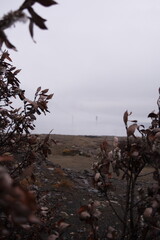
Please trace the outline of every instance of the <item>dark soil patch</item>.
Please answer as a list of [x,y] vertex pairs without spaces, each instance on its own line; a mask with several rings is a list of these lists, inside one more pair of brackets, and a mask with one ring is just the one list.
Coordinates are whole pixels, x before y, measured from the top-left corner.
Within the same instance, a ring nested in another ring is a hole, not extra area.
[[[62,239],[73,240],[86,240],[91,228],[80,220],[77,212],[80,207],[88,204],[90,200],[94,200],[99,201],[100,205],[99,208],[101,214],[98,220],[99,228],[101,239],[106,240],[106,230],[108,226],[114,227],[118,230],[121,229],[121,225],[103,193],[94,188],[93,183],[93,173],[91,170],[91,163],[95,160],[99,150],[99,143],[103,141],[103,137],[96,138],[65,136],[59,136],[55,139],[55,136],[53,136],[55,140],[57,140],[57,145],[53,146],[53,153],[50,158],[50,160],[40,161],[34,164],[34,172],[35,180],[29,176],[25,176],[20,182],[28,187],[36,193],[38,205],[38,216],[43,224],[43,227],[38,229],[39,239],[46,240],[48,236],[54,233],[55,225],[56,222],[62,220],[71,225],[64,234]],[[126,184],[124,180],[118,180],[114,174],[110,180],[111,184],[108,190],[108,194],[111,201],[112,205],[120,216],[122,215],[123,208],[125,200],[125,190]],[[153,169],[147,168],[142,172],[143,177],[139,178],[137,185],[137,189],[140,187],[145,186],[146,189],[153,182],[152,175],[146,175]],[[63,155],[64,149],[77,149],[84,153],[90,154],[90,157],[82,156],[78,154],[67,156]],[[58,165],[59,159],[62,159]]]

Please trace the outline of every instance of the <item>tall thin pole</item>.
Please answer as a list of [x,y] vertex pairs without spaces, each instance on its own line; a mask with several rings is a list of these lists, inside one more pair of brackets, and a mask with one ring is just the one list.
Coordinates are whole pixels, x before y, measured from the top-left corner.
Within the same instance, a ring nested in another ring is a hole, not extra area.
[[158,115],[158,124],[160,129],[160,87],[159,89],[159,97],[157,101],[158,109],[159,110]]

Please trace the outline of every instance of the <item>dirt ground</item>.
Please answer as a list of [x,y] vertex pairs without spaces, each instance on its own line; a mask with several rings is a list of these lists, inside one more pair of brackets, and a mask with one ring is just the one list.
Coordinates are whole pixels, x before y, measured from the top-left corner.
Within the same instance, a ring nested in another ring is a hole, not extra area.
[[[98,155],[100,152],[100,144],[102,144],[105,139],[108,143],[108,149],[112,150],[112,147],[114,136],[84,136],[62,135],[56,135],[56,134],[51,136],[51,138],[55,140],[56,142],[57,143],[52,145],[52,153],[53,154],[49,155],[48,160],[54,163],[59,165],[63,168],[67,168],[74,171],[85,171],[83,170],[91,171],[92,165],[92,164],[100,159],[98,159]],[[153,169],[149,167],[146,167],[146,168],[142,170],[141,174],[146,176],[140,178],[142,182],[152,183],[153,182],[152,177],[152,175],[146,175],[147,174],[153,171]],[[125,138],[123,137],[119,137],[119,141],[120,141]]]
[[[93,162],[97,160],[97,156],[100,151],[100,144],[105,140],[107,140],[110,146],[111,149],[112,146],[113,136],[108,137],[102,136],[99,137],[95,136],[81,136],[61,135],[52,135],[52,137],[57,143],[58,144],[54,145],[53,144],[52,153],[49,157],[49,160],[55,163],[60,165],[65,168],[70,168],[70,169],[79,171],[82,170],[90,170]],[[72,151],[77,150],[77,152],[75,151],[75,154],[70,151],[74,150]],[[68,154],[67,156],[67,152],[68,150]]]
[[[106,230],[109,225],[117,229],[121,229],[121,225],[110,206],[108,201],[104,195],[99,190],[95,189],[93,182],[93,169],[91,171],[92,163],[98,160],[97,156],[100,152],[100,144],[105,140],[107,140],[109,145],[109,149],[112,149],[113,136],[109,137],[81,136],[51,135],[51,137],[57,143],[52,146],[52,153],[46,161],[40,162],[40,164],[36,165],[34,170],[35,180],[34,182],[31,181],[31,190],[37,192],[38,198],[38,204],[42,210],[42,208],[46,208],[46,214],[44,217],[41,210],[39,212],[39,218],[43,220],[44,224],[44,228],[39,231],[39,240],[47,239],[43,237],[53,233],[53,227],[56,221],[60,221],[62,220],[71,225],[63,237],[64,240],[86,240],[91,228],[80,220],[77,212],[80,207],[88,204],[91,200],[100,202],[99,209],[101,213],[98,221],[99,223],[99,230],[101,234],[101,239],[106,240]],[[125,190],[126,182],[113,176],[111,180],[112,183],[108,193],[111,202],[119,215],[121,215],[122,208],[125,198]],[[146,188],[153,183],[152,176],[149,172],[152,172],[152,168],[146,167],[141,174],[144,175],[138,180],[137,188],[143,186],[145,182]],[[46,233],[44,229],[49,229]]]

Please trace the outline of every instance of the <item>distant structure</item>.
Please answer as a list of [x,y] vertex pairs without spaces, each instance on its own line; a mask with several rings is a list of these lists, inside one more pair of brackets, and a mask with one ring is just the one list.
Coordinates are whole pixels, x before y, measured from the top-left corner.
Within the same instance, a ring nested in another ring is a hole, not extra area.
[[96,125],[98,122],[98,116],[96,116]]

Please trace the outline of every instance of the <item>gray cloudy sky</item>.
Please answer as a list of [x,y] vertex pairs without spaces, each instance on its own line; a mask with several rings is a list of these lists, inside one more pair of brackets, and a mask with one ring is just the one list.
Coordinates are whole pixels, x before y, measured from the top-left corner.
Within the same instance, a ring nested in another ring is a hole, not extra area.
[[[153,0],[56,0],[60,4],[49,8],[45,8],[40,5],[36,4],[34,8],[41,16],[47,19],[46,24],[50,30],[42,31],[35,27],[35,35],[36,45],[29,36],[28,27],[28,23],[24,25],[20,22],[6,32],[10,40],[17,47],[18,52],[10,51],[11,57],[15,66],[22,69],[19,78],[30,99],[39,85],[43,88],[48,88],[55,94],[53,99],[49,106],[51,113],[44,117],[40,117],[37,123],[36,131],[42,133],[46,133],[53,129],[53,133],[69,134],[110,135],[124,135],[125,131],[122,120],[124,111],[128,110],[133,112],[133,119],[138,119],[140,123],[148,123],[147,114],[153,110],[157,111],[157,107],[156,103],[158,96],[158,89],[160,85],[160,0]],[[11,10],[16,10],[23,1],[19,0],[15,1],[10,0],[6,0],[1,2],[1,16]]]

